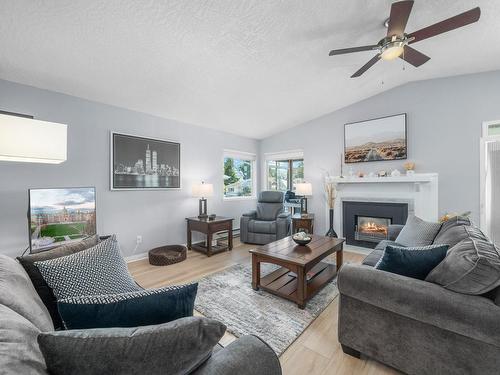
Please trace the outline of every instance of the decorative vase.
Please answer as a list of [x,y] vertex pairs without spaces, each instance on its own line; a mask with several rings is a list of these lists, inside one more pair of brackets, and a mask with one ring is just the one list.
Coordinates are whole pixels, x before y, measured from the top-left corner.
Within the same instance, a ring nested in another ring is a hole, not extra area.
[[333,225],[334,219],[334,210],[335,209],[331,208],[329,210],[329,229],[326,234],[325,236],[334,237],[334,238],[338,238],[338,236],[334,229]]

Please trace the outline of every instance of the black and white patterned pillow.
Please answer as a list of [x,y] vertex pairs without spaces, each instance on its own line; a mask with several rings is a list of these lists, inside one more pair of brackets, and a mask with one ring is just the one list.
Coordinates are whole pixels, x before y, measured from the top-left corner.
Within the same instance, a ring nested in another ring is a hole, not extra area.
[[97,295],[132,292],[142,290],[134,281],[128,270],[126,263],[120,252],[119,245],[114,235],[95,246],[83,251],[70,255],[54,259],[34,263],[47,283],[52,289],[58,300],[64,298],[88,295]]
[[433,244],[433,242],[441,228],[441,223],[428,222],[421,219],[416,216],[409,216],[405,225],[396,239],[397,243],[407,247],[426,246]]

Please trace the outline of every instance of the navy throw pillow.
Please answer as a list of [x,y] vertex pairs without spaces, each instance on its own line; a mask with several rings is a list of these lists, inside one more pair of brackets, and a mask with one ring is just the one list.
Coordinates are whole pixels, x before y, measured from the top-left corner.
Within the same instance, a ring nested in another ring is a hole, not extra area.
[[402,247],[387,245],[382,256],[375,266],[375,268],[381,270],[409,277],[417,279],[424,280],[427,276],[446,256],[449,245],[433,245],[417,247]]
[[166,323],[180,318],[192,316],[198,283],[186,285],[108,295],[87,296],[66,298],[58,301],[58,309],[66,329],[78,329],[145,326]]

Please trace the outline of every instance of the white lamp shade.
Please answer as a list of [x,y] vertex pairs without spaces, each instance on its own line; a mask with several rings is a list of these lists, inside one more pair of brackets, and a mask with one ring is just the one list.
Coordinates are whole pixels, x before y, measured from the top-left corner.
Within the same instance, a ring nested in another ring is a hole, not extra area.
[[192,189],[192,193],[193,197],[202,198],[210,197],[213,196],[213,185],[211,184],[202,183],[200,184],[193,185]]
[[63,124],[41,121],[15,116],[0,114],[0,160],[10,161],[58,164],[67,160],[67,125]]
[[312,196],[312,184],[310,183],[296,183],[295,185],[296,189],[295,193],[298,195],[305,196]]

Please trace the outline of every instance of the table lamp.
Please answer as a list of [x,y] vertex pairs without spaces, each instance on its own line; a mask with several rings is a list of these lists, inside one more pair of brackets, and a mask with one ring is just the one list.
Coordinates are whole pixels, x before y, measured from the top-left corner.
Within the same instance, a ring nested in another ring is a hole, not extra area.
[[302,196],[301,201],[301,214],[307,214],[307,196],[312,196],[312,187],[311,183],[296,183],[295,185],[296,189],[295,193],[300,196]]
[[192,192],[193,197],[199,198],[199,212],[198,219],[204,219],[208,218],[207,211],[207,197],[211,197],[213,194],[213,184],[207,184],[203,182],[200,184],[193,185]]

